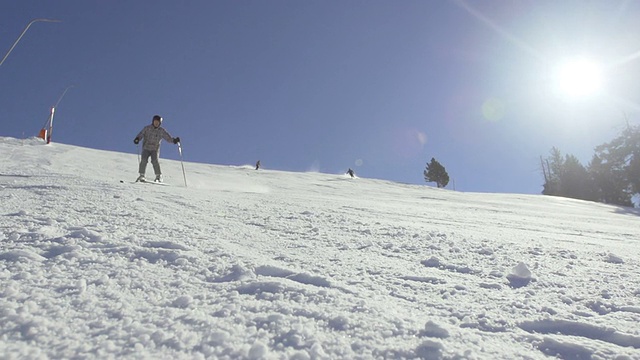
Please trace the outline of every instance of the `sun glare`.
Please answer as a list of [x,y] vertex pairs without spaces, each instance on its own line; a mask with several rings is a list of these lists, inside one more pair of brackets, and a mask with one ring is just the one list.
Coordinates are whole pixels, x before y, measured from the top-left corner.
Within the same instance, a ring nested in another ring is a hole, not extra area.
[[602,70],[599,64],[592,60],[585,58],[576,58],[564,62],[559,65],[556,70],[555,77],[557,91],[562,95],[574,99],[587,97],[596,93],[601,89],[603,80]]

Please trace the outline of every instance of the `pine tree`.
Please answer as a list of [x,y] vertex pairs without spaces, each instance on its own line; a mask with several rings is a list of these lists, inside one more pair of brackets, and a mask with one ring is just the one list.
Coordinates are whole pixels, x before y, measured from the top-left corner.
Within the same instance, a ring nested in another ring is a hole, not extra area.
[[449,182],[449,176],[444,167],[433,157],[430,162],[427,164],[423,174],[426,182],[436,182],[437,187],[440,188],[446,187]]
[[553,146],[550,157],[546,160],[547,168],[545,172],[546,180],[544,185],[542,194],[547,195],[566,197],[585,200],[597,200],[598,197],[595,184],[591,175],[574,155],[568,154],[563,157],[559,149]]
[[628,125],[617,138],[608,143],[603,144],[595,148],[596,153],[589,169],[598,184],[600,197],[599,201],[611,204],[626,206],[633,206],[632,198],[634,194],[640,192],[640,127]]
[[561,196],[578,199],[596,201],[597,197],[594,183],[591,177],[585,168],[575,156],[567,154],[565,158],[562,171],[560,185],[560,192]]
[[617,189],[621,183],[619,176],[615,176],[610,164],[606,162],[600,157],[598,155],[594,155],[588,166],[588,172],[594,180],[595,185],[597,189],[596,200],[603,203],[614,204],[618,203],[620,199],[620,193]]
[[550,157],[546,159],[548,173],[546,181],[543,186],[543,190],[542,194],[547,195],[557,196],[561,196],[561,177],[564,161],[561,153],[559,149],[555,147],[553,147],[550,152],[551,153]]

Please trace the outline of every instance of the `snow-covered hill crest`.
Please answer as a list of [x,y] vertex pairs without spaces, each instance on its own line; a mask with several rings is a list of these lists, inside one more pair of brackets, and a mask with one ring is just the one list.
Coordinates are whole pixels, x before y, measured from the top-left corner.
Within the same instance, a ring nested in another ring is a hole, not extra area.
[[578,359],[640,359],[640,217],[635,210],[561,198],[528,195],[460,193],[435,188],[329,174],[284,172],[247,167],[184,163],[188,187],[184,186],[181,162],[162,160],[166,187],[134,183],[138,156],[58,144],[44,145],[39,139],[0,138],[0,345],[3,358],[67,358],[370,359],[544,359],[550,356]]

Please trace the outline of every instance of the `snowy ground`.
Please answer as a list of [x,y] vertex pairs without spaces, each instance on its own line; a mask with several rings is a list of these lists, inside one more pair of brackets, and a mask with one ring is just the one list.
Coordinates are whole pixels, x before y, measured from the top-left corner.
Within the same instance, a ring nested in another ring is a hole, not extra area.
[[[544,359],[554,357],[572,359],[640,359],[640,214],[637,210],[567,199],[530,195],[462,193],[421,186],[327,174],[254,170],[252,166],[235,167],[185,163],[188,185],[185,189],[180,162],[163,160],[166,186],[130,183],[136,177],[137,155],[94,150],[59,144],[44,145],[39,139],[0,138],[0,358],[324,359]],[[163,151],[176,151],[172,144],[164,144]]]

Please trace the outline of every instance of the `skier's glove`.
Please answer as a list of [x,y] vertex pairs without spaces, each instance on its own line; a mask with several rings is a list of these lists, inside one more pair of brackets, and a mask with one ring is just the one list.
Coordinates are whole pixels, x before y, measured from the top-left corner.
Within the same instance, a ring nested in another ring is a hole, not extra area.
[[135,143],[133,144],[138,144],[139,143],[139,139],[140,138],[136,137],[133,142]]
[[177,137],[173,139],[173,143],[176,144],[180,142],[180,138],[178,137]]

